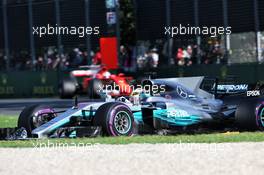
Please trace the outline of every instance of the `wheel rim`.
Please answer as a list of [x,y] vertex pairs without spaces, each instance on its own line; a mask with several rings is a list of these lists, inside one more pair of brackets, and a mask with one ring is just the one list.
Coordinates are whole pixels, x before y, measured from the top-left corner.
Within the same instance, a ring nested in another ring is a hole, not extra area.
[[35,113],[32,117],[32,124],[34,128],[36,128],[40,126],[49,121],[49,118],[57,116],[53,113],[50,112],[54,112],[49,109],[45,109],[41,110]]
[[124,134],[128,133],[131,127],[131,120],[130,116],[127,112],[123,111],[121,111],[117,113],[114,118],[114,126],[116,130],[119,134]]
[[39,127],[40,126],[46,122],[45,118],[44,120],[45,116],[46,115],[34,115],[32,118],[32,123],[35,128]]

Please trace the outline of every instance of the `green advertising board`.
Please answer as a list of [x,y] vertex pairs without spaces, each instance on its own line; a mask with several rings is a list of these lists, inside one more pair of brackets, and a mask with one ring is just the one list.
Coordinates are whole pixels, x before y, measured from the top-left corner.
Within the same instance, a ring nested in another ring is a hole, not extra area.
[[58,78],[58,73],[54,71],[43,72],[24,71],[20,72],[0,72],[0,96],[1,98],[32,97],[37,97],[41,96],[41,97],[58,95],[57,94]]
[[[29,98],[34,97],[41,97],[58,96],[58,82],[64,77],[69,76],[69,72],[49,71],[40,72],[30,71],[16,71],[14,72],[0,72],[0,98],[14,98],[25,97]],[[155,69],[152,71],[156,72],[157,78],[183,77],[192,76],[199,76],[218,77],[224,79],[229,76],[233,76],[237,78],[237,80],[246,83],[253,83],[260,82],[264,83],[264,64],[238,64],[236,65],[197,65],[185,67],[175,66],[175,67]],[[139,71],[131,75],[135,78],[143,76],[145,71]]]

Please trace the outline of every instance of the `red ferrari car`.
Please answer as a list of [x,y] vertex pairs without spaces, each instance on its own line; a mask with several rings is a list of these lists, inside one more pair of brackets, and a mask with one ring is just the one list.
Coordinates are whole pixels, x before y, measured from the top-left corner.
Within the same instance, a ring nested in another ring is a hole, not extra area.
[[72,98],[75,94],[86,93],[91,98],[100,98],[102,93],[107,94],[113,96],[129,96],[132,91],[130,84],[133,79],[132,77],[127,77],[122,73],[117,74],[113,74],[104,66],[81,66],[78,70],[74,70],[70,72],[70,76],[62,80],[59,85],[59,93],[62,98]]

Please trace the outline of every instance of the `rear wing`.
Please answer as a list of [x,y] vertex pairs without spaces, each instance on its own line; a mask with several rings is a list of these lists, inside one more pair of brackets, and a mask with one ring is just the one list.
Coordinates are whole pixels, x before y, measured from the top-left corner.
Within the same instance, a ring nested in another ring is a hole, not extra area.
[[245,83],[239,83],[241,82],[237,81],[237,77],[233,76],[229,76],[225,79],[220,79],[216,77],[215,78],[209,77],[205,77],[200,87],[202,89],[208,92],[215,94],[216,97],[220,95],[227,95],[238,94],[242,94],[246,93],[249,89],[249,85]]

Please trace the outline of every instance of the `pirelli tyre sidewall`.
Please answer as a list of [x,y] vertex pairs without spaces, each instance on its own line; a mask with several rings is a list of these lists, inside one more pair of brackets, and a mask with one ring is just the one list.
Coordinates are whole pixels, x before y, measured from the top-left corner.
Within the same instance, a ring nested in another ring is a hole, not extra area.
[[251,98],[253,99],[248,99],[242,102],[241,102],[236,111],[235,115],[235,119],[239,129],[242,130],[260,130],[264,131],[264,99],[262,98]]
[[124,104],[119,102],[109,102],[111,103],[106,103],[99,107],[95,115],[93,123],[96,126],[101,126],[105,135],[112,136],[129,136],[133,134],[133,130],[134,120],[133,114],[127,105]]

